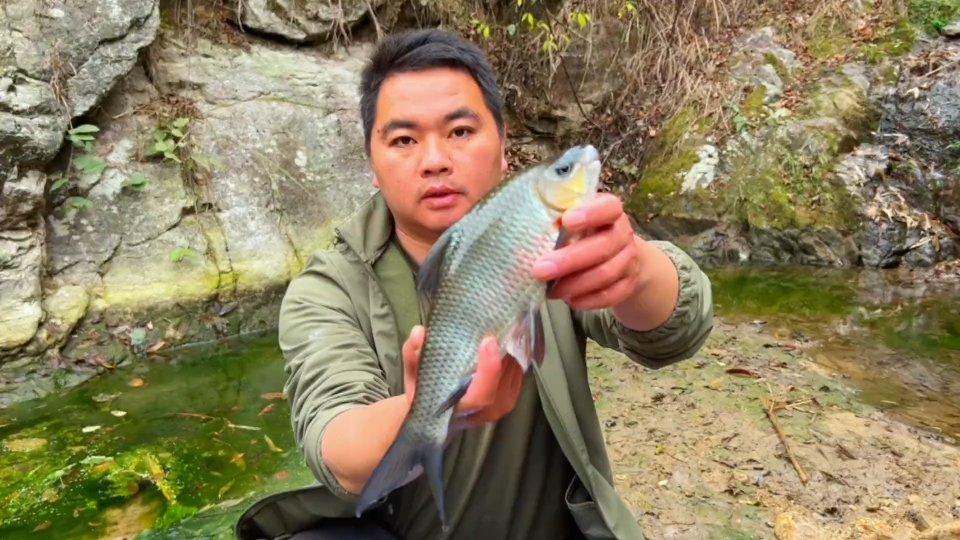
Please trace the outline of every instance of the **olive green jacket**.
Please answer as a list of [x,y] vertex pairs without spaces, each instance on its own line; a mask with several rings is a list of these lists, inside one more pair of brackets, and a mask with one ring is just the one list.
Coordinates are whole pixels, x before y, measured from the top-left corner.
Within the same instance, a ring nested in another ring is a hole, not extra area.
[[[318,445],[324,428],[336,414],[359,405],[351,394],[358,388],[369,388],[382,395],[403,393],[401,346],[413,325],[421,323],[417,307],[406,305],[416,301],[413,276],[399,258],[403,256],[392,241],[393,219],[379,191],[337,229],[334,248],[313,254],[302,273],[290,283],[280,313],[280,344],[287,361],[288,382],[285,389],[292,409],[292,421],[298,446],[320,484],[265,497],[247,510],[236,527],[238,539],[277,538],[311,527],[325,517],[353,517],[355,497],[344,490],[322,462]],[[633,514],[614,490],[611,469],[589,385],[585,355],[587,337],[604,347],[617,350],[643,366],[656,369],[690,357],[701,347],[713,328],[713,309],[710,282],[690,257],[669,242],[655,242],[675,263],[681,280],[677,309],[662,327],[646,332],[637,332],[620,325],[609,310],[575,312],[561,301],[548,301],[541,310],[547,344],[543,366],[534,370],[546,417],[576,475],[566,493],[568,507],[584,535],[591,539],[643,539]],[[383,288],[383,281],[404,285]]]

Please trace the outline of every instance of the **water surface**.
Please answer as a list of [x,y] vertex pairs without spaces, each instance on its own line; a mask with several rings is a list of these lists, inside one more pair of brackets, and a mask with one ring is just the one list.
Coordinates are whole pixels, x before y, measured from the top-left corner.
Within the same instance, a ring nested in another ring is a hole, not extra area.
[[814,340],[807,351],[819,365],[839,373],[861,391],[861,397],[869,404],[889,411],[905,422],[960,439],[960,356],[960,284],[906,277],[892,272],[835,270],[802,268],[759,269],[727,268],[711,271],[717,315],[733,320],[755,321],[791,344]]
[[259,495],[309,483],[313,480],[294,444],[289,419],[289,406],[280,394],[286,376],[275,335],[234,341],[227,346],[184,351],[166,361],[136,362],[134,366],[100,378],[63,395],[20,404],[0,412],[0,537],[6,540],[132,538],[142,529],[162,529],[194,515],[187,529],[167,531],[166,535],[144,533],[139,537],[192,538],[215,533],[231,539],[233,520]]

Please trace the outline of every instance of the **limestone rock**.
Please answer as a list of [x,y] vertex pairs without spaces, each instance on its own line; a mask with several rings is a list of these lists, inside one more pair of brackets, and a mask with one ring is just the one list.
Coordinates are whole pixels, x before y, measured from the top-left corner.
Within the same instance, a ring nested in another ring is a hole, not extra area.
[[360,47],[333,60],[305,52],[255,45],[248,53],[209,45],[202,56],[187,57],[172,49],[165,52],[157,69],[164,86],[196,88],[193,94],[207,117],[196,127],[198,151],[223,163],[210,174],[211,195],[239,288],[290,279],[313,250],[328,244],[332,238],[331,222],[340,219],[374,191],[364,154],[357,88],[367,48]]
[[38,330],[33,342],[28,349],[34,349],[30,353],[39,354],[56,344],[61,343],[73,330],[86,313],[89,303],[89,295],[83,286],[65,286],[56,289],[42,300],[42,307],[45,314],[45,319]]
[[26,172],[22,177],[17,178],[17,169],[13,168],[10,172],[10,177],[5,181],[0,178],[0,230],[14,227],[27,222],[38,221],[38,213],[43,204],[43,200],[45,176],[38,171],[33,170]]
[[329,40],[337,32],[340,25],[351,28],[363,20],[371,9],[375,9],[384,4],[386,0],[346,0],[338,3],[325,0],[228,0],[226,4],[230,10],[230,18],[242,27],[258,32],[275,35],[291,40],[303,42],[313,42]]
[[714,181],[716,174],[716,169],[719,163],[718,149],[714,145],[707,144],[700,147],[697,152],[699,160],[686,174],[681,188],[681,192],[688,192],[698,188],[705,188],[710,186]]
[[160,22],[158,0],[118,0],[111,2],[88,0],[72,2],[41,2],[37,0],[10,0],[4,4],[0,25],[0,51],[7,50],[11,53],[0,59],[0,169],[15,163],[38,165],[52,158],[59,147],[68,120],[85,114],[134,66],[140,50],[154,41]]
[[782,77],[803,66],[794,53],[776,43],[775,30],[771,27],[764,27],[745,34],[738,39],[731,54],[731,73],[734,79],[743,81],[756,86],[763,85],[766,89],[764,103],[774,102],[782,95],[784,82]]
[[36,331],[42,318],[40,276],[42,256],[43,234],[42,227],[35,230],[24,229],[0,231],[0,301],[0,356],[29,342]]

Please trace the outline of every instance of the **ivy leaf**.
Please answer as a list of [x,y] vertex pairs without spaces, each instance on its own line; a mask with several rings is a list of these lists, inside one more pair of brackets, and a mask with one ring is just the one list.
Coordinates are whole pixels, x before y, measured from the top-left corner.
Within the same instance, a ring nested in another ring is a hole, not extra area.
[[73,135],[84,134],[95,133],[100,131],[99,127],[89,124],[83,124],[72,129],[67,132]]
[[74,166],[80,171],[85,174],[90,174],[97,175],[101,174],[107,165],[106,161],[93,155],[86,154],[78,157],[74,160]]

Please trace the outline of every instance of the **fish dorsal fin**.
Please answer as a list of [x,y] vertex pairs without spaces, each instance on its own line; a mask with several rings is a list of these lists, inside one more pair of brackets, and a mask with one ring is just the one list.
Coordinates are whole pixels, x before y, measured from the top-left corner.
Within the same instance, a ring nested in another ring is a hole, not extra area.
[[455,239],[458,229],[456,224],[447,229],[438,239],[431,248],[421,264],[417,274],[417,289],[418,293],[432,296],[438,288],[443,271],[444,262],[447,252],[453,248],[456,243]]

